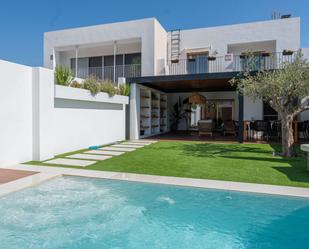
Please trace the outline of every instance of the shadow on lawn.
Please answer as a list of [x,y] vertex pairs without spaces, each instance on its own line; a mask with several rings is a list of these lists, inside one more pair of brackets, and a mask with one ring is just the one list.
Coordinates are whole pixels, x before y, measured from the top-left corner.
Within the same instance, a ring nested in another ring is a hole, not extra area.
[[[184,144],[182,148],[184,155],[200,157],[211,158],[218,158],[241,159],[250,161],[255,162],[265,162],[265,164],[270,163],[269,167],[274,169],[285,175],[292,181],[309,183],[309,173],[306,169],[306,161],[304,157],[290,158],[285,158],[277,156],[273,158],[272,153],[273,151],[280,152],[282,146],[278,145],[270,145],[271,148],[267,149],[263,149],[257,145],[233,144],[213,144],[204,143],[200,144]],[[277,164],[277,167],[272,165]],[[279,166],[283,164],[285,166]]]
[[202,144],[185,144],[181,147],[185,155],[191,156],[204,157],[223,157],[227,155],[231,155],[231,156],[235,155],[239,156],[239,153],[248,153],[265,154],[265,157],[268,153],[270,156],[272,152],[270,148],[269,150],[258,147],[254,145],[226,144],[225,144],[200,143]]

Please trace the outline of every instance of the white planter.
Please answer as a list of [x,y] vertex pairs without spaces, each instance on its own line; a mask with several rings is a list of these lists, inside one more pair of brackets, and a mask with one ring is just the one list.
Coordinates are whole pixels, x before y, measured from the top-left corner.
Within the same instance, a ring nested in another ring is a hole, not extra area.
[[129,97],[120,95],[110,96],[106,93],[101,92],[94,96],[92,96],[89,90],[70,87],[65,86],[55,85],[55,98],[62,99],[66,99],[83,101],[100,102],[106,103],[121,104],[128,104],[129,102]]

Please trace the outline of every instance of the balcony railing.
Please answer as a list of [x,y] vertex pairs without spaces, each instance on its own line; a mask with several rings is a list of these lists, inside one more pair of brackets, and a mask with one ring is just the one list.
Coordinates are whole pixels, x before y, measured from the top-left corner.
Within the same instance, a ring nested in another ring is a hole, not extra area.
[[168,64],[168,72],[165,73],[168,75],[198,74],[205,73],[232,72],[248,70],[254,71],[261,70],[265,70],[280,69],[285,63],[294,61],[296,53],[294,52],[289,52],[285,53],[279,52],[274,53],[262,53],[259,55],[250,56],[242,55],[233,55],[229,54],[224,56],[206,57],[197,57],[193,59],[181,59],[177,61],[170,61]]
[[85,79],[86,78],[91,77],[95,77],[96,79],[105,80],[116,82],[117,82],[118,78],[123,77],[129,78],[130,77],[140,77],[141,75],[141,65],[139,64],[132,64],[128,65],[118,65],[114,66],[94,67],[90,67],[78,68],[77,73],[76,75],[75,73],[75,69],[72,69],[74,75],[75,75],[79,78]]

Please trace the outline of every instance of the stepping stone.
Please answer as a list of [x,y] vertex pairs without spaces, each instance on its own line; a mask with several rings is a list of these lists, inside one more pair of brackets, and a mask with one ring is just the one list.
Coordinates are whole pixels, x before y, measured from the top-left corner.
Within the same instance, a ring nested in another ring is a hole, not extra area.
[[134,148],[139,149],[137,148],[142,148],[145,146],[143,145],[134,145],[120,144],[116,144],[111,146],[113,147],[128,148]]
[[152,144],[153,143],[146,143],[132,142],[125,142],[120,144],[129,145],[140,146],[144,146]]
[[67,156],[67,158],[71,158],[84,159],[99,160],[101,161],[104,160],[111,158],[113,156],[98,155],[82,154],[72,154],[74,155]]
[[135,148],[128,148],[118,147],[106,146],[108,147],[104,147],[101,149],[100,150],[112,151],[125,152],[130,152],[136,150]]
[[152,140],[131,140],[128,142],[132,142],[145,143],[155,143],[158,141]]
[[84,152],[84,153],[91,154],[107,155],[110,156],[117,156],[125,153],[126,152],[114,151],[106,151],[99,149],[97,150],[93,150]]
[[79,166],[83,167],[91,165],[97,162],[95,161],[79,160],[73,159],[57,158],[58,159],[54,159],[47,161],[44,162],[44,163],[60,165],[75,166]]

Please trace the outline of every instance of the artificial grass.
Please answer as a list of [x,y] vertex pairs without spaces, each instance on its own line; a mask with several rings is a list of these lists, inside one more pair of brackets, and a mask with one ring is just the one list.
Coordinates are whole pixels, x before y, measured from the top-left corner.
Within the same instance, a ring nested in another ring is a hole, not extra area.
[[[280,145],[258,144],[218,143],[190,142],[178,142],[159,142],[134,151],[104,161],[100,161],[93,165],[86,167],[85,169],[122,172],[138,173],[145,174],[171,176],[221,180],[256,183],[282,185],[304,187],[309,187],[309,173],[306,169],[306,161],[304,157],[292,158],[283,158],[279,156],[273,156],[273,151],[279,151]],[[46,164],[30,162],[33,164],[42,165]]]

